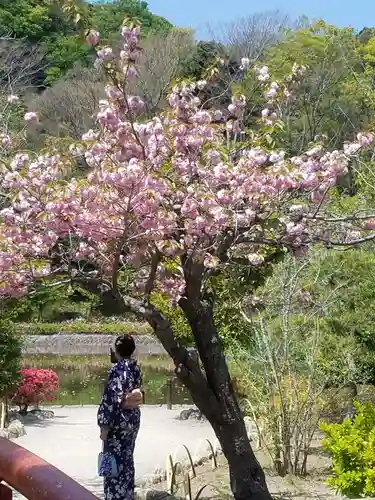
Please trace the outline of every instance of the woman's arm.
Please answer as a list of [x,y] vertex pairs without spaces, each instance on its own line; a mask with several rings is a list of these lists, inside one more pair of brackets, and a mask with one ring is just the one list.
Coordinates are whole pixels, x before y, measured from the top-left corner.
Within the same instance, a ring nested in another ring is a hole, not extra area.
[[107,430],[113,426],[114,418],[122,402],[123,394],[123,381],[121,377],[117,372],[114,366],[110,371],[106,387],[98,411],[97,418],[98,426],[103,430]]
[[124,395],[121,407],[124,409],[139,408],[140,405],[144,403],[144,400],[143,391],[139,389],[136,389],[131,392]]
[[142,388],[142,378],[141,371],[137,365],[136,370],[137,370],[136,385],[138,388],[124,395],[121,407],[124,409],[139,408],[140,405],[145,403],[144,402],[145,397],[144,392]]

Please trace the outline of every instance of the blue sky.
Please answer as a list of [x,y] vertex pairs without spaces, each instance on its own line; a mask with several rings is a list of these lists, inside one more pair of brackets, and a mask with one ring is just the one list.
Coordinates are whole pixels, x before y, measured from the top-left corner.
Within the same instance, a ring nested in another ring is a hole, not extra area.
[[240,17],[244,17],[260,11],[273,10],[277,9],[296,18],[304,14],[312,19],[323,18],[328,22],[340,26],[352,26],[356,29],[360,29],[365,26],[370,27],[375,26],[375,0],[286,0],[282,1],[274,0],[264,0],[260,2],[253,2],[249,0],[148,0],[149,7],[152,12],[164,16],[175,25],[190,27],[195,29],[198,37],[206,37],[207,25],[217,25]]

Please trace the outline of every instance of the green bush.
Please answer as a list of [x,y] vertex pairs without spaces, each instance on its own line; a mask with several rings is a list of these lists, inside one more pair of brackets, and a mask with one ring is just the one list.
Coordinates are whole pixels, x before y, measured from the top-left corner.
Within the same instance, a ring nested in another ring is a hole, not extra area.
[[17,324],[16,327],[16,331],[24,335],[40,335],[69,334],[92,334],[115,335],[119,335],[127,333],[137,335],[147,335],[152,334],[152,330],[150,326],[145,323],[117,322],[118,323],[93,323],[82,321],[74,321],[76,322],[56,323],[39,323]]
[[369,403],[363,405],[356,403],[357,414],[353,421],[347,419],[341,424],[321,424],[321,428],[324,432],[326,436],[323,442],[323,447],[331,454],[333,462],[333,470],[334,476],[328,480],[328,484],[333,487],[342,494],[350,498],[357,498],[366,496],[371,497],[375,496],[375,406]]
[[21,340],[18,335],[15,335],[9,322],[2,320],[0,322],[0,397],[4,396],[8,391],[10,389],[18,383],[19,379],[19,375],[21,355]]

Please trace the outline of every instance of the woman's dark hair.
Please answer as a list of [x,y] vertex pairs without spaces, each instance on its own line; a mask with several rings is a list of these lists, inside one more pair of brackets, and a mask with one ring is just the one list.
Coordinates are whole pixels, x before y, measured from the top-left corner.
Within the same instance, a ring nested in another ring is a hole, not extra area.
[[127,334],[125,334],[118,337],[115,342],[115,349],[117,354],[122,358],[128,358],[132,356],[136,348],[134,339],[131,335]]

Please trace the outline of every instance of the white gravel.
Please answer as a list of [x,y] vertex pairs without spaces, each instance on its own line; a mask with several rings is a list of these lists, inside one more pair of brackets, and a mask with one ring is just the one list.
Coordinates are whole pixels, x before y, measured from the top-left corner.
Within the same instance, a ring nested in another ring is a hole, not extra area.
[[[55,418],[25,427],[28,433],[15,442],[43,458],[73,478],[100,497],[102,496],[102,479],[97,476],[97,457],[101,447],[96,424],[96,406],[86,406],[82,407],[72,407],[54,408]],[[136,445],[135,460],[137,482],[141,483],[147,476],[153,474],[157,467],[165,468],[167,454],[175,455],[180,461],[186,454],[180,445],[185,444],[189,449],[193,456],[203,456],[208,446],[206,439],[210,439],[213,444],[216,440],[213,431],[208,423],[193,420],[181,421],[175,418],[181,411],[183,407],[176,407],[170,411],[166,407],[146,406],[142,407],[142,422]],[[24,498],[17,494],[15,498]]]

